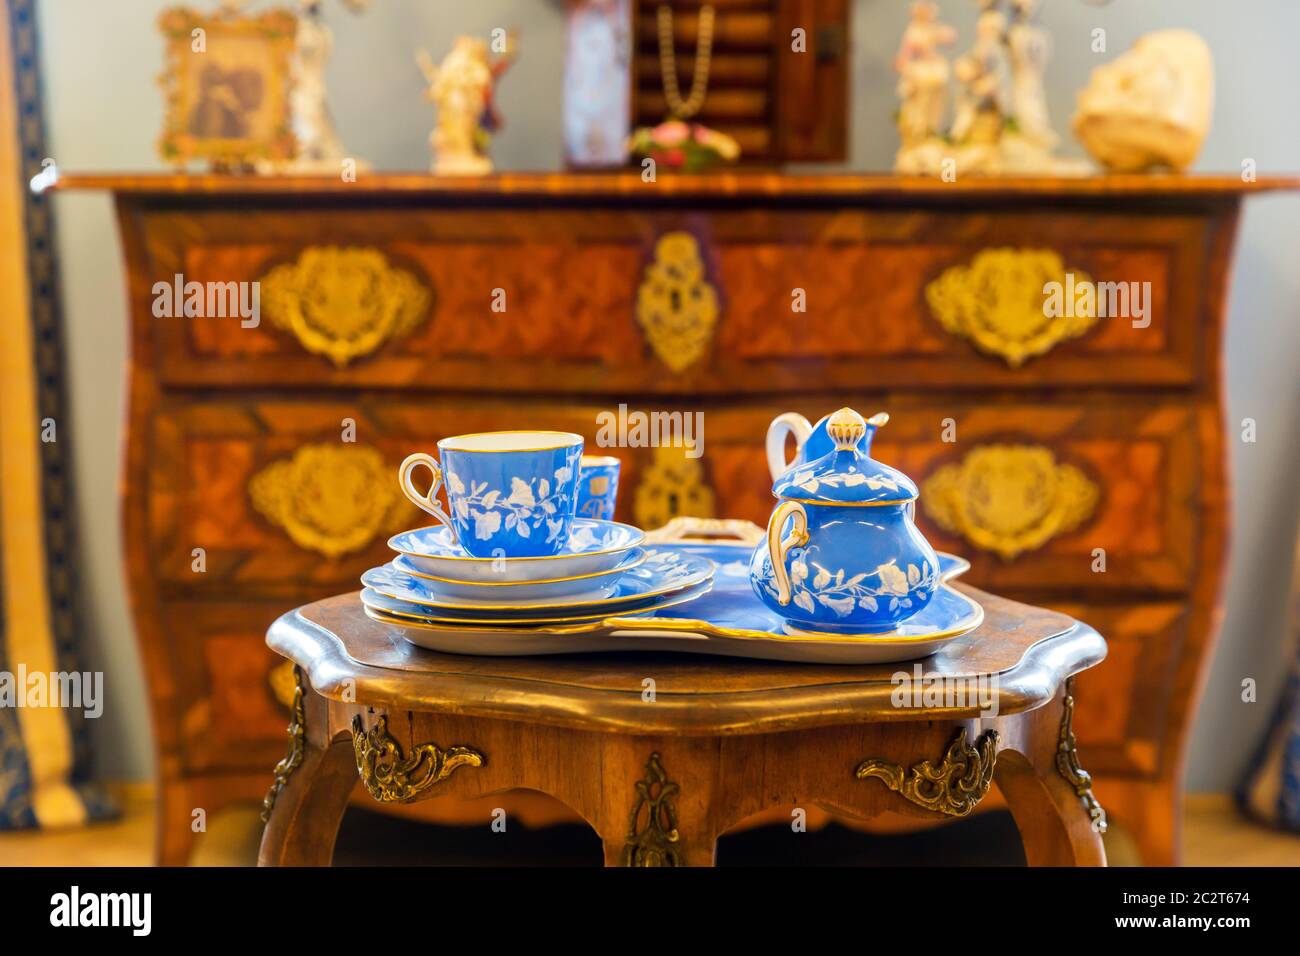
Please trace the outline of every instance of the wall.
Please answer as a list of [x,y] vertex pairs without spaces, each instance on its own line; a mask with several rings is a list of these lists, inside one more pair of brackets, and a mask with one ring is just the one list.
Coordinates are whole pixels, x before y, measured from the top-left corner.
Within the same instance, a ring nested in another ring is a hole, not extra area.
[[[1189,786],[1195,790],[1225,789],[1232,784],[1267,717],[1267,703],[1242,704],[1239,685],[1246,676],[1259,680],[1261,702],[1272,700],[1281,682],[1285,596],[1300,504],[1295,437],[1300,423],[1300,335],[1296,335],[1300,272],[1290,263],[1300,198],[1253,199],[1245,214],[1231,299],[1227,360],[1230,420],[1257,419],[1258,442],[1233,447],[1235,543],[1223,636],[1194,732]],[[108,707],[95,729],[101,770],[107,776],[141,778],[151,773],[152,753],[145,693],[124,593],[116,494],[127,324],[120,252],[108,196],[70,193],[56,199],[65,297],[85,586],[95,666],[107,672]],[[330,78],[333,110],[346,144],[381,169],[425,169],[432,116],[412,55],[422,45],[439,58],[456,34],[513,25],[521,30],[523,54],[498,91],[506,125],[493,147],[501,169],[545,169],[559,166],[563,21],[561,0],[423,0],[378,0],[364,16],[349,15],[338,0],[326,0],[326,15],[337,36]],[[1048,73],[1050,103],[1057,128],[1065,132],[1075,93],[1095,64],[1125,49],[1143,32],[1168,26],[1189,26],[1210,40],[1218,66],[1216,120],[1197,170],[1238,171],[1243,157],[1255,158],[1262,172],[1300,170],[1300,136],[1291,103],[1300,75],[1292,41],[1300,32],[1300,4],[1276,0],[1227,5],[1215,0],[1119,0],[1103,7],[1079,0],[1052,0],[1043,18],[1055,37],[1056,52]],[[154,150],[163,105],[156,81],[163,57],[155,23],[161,0],[42,0],[40,13],[51,154],[68,171],[136,171],[160,168]],[[905,0],[857,0],[854,11],[851,170],[888,169],[897,142],[889,118],[896,105],[890,63],[908,11]],[[943,0],[944,16],[960,29],[959,51],[971,41],[974,0]],[[1091,32],[1106,28],[1109,54],[1091,53]]]

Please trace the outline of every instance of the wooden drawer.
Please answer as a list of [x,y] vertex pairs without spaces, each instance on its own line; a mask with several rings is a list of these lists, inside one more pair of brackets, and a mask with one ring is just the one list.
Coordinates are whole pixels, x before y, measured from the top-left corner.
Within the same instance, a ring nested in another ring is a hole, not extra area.
[[[617,406],[495,400],[412,399],[365,395],[352,400],[164,401],[156,426],[150,539],[164,592],[177,596],[234,591],[305,600],[356,587],[360,571],[389,557],[384,541],[395,531],[426,522],[399,494],[393,475],[402,458],[448,434],[514,427],[579,431],[595,449],[601,415],[615,415]],[[1069,404],[999,405],[862,396],[853,403],[864,411],[888,408],[894,418],[878,437],[878,456],[913,476],[922,489],[917,521],[935,546],[970,557],[972,582],[996,592],[1063,589],[1183,593],[1193,570],[1197,514],[1180,503],[1194,500],[1199,480],[1196,464],[1197,420],[1191,408],[1177,402],[1118,402],[1097,408]],[[767,422],[787,404],[734,407],[681,403],[642,409],[704,415],[704,456],[688,459],[680,448],[609,448],[624,461],[618,515],[649,529],[678,514],[737,517],[765,523],[773,503],[762,447]],[[827,409],[824,401],[803,399],[790,405],[812,417]],[[355,423],[355,443],[340,440],[346,419]],[[1105,552],[1105,572],[1094,570],[1099,548]],[[957,441],[942,440],[951,421]],[[196,570],[195,548],[202,548],[202,571]]]
[[1075,683],[1076,713],[1073,728],[1079,743],[1082,765],[1091,773],[1154,776],[1163,760],[1168,758],[1169,709],[1179,657],[1183,653],[1190,623],[1190,610],[1184,603],[1107,604],[1067,602],[1040,602],[1095,627],[1109,643],[1106,661],[1078,676]]
[[[169,283],[177,273],[194,282],[260,282],[262,315],[258,328],[241,328],[239,318],[149,318],[157,334],[156,369],[164,384],[232,387],[349,386],[606,394],[723,394],[896,387],[949,389],[1072,385],[1187,385],[1203,374],[1195,337],[1211,226],[1199,216],[1005,206],[966,214],[922,208],[825,209],[740,206],[721,199],[688,212],[634,207],[511,210],[498,208],[301,211],[227,208],[145,213],[149,274]],[[1150,325],[1136,329],[1128,318],[1043,319],[1044,277],[1064,280],[1066,272],[1100,282],[1150,282]],[[149,313],[152,300],[138,295],[135,307]]]
[[167,651],[174,690],[176,728],[186,769],[193,771],[243,770],[268,773],[285,753],[293,677],[281,666],[286,662],[265,645],[265,630],[288,608],[275,603],[165,602],[162,617],[168,638]]

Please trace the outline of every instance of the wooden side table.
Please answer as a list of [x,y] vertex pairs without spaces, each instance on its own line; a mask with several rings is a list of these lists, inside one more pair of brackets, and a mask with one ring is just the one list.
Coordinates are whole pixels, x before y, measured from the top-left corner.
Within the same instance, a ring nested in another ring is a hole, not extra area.
[[834,814],[869,818],[886,811],[931,818],[968,815],[996,781],[1016,820],[1030,865],[1104,865],[1104,818],[1075,750],[1071,677],[1103,660],[1107,647],[1096,631],[1063,615],[964,588],[983,602],[987,615],[981,628],[919,664],[929,682],[918,685],[914,662],[857,667],[798,665],[679,654],[620,654],[515,658],[448,656],[413,647],[390,628],[366,618],[355,592],[317,602],[280,617],[267,634],[269,646],[298,665],[289,751],[277,767],[267,799],[260,865],[329,865],[337,829],[357,778],[377,801],[407,802],[449,794],[478,796],[522,787],[553,795],[587,820],[603,840],[606,865],[712,865],[718,836],[763,809],[812,803]]

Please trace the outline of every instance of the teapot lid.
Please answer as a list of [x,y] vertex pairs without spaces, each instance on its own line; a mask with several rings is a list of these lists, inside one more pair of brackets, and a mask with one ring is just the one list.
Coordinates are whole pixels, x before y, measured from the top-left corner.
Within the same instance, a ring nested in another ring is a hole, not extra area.
[[870,444],[876,430],[889,421],[887,413],[879,413],[866,420],[851,408],[842,408],[831,415],[827,423],[827,433],[835,443],[835,449],[822,457],[788,471],[774,482],[772,492],[776,497],[815,503],[853,505],[883,505],[914,500],[919,494],[917,487],[904,473],[870,458]]

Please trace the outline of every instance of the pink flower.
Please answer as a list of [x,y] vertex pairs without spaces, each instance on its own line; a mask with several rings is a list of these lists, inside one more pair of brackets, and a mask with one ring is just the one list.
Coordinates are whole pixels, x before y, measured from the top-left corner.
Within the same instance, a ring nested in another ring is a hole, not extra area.
[[698,144],[717,153],[720,158],[726,161],[733,161],[739,157],[739,146],[735,139],[725,133],[702,126],[697,126],[695,130],[695,139]]
[[676,120],[668,120],[654,128],[652,132],[652,138],[657,145],[668,147],[676,146],[685,142],[690,136],[690,128],[686,123]]

